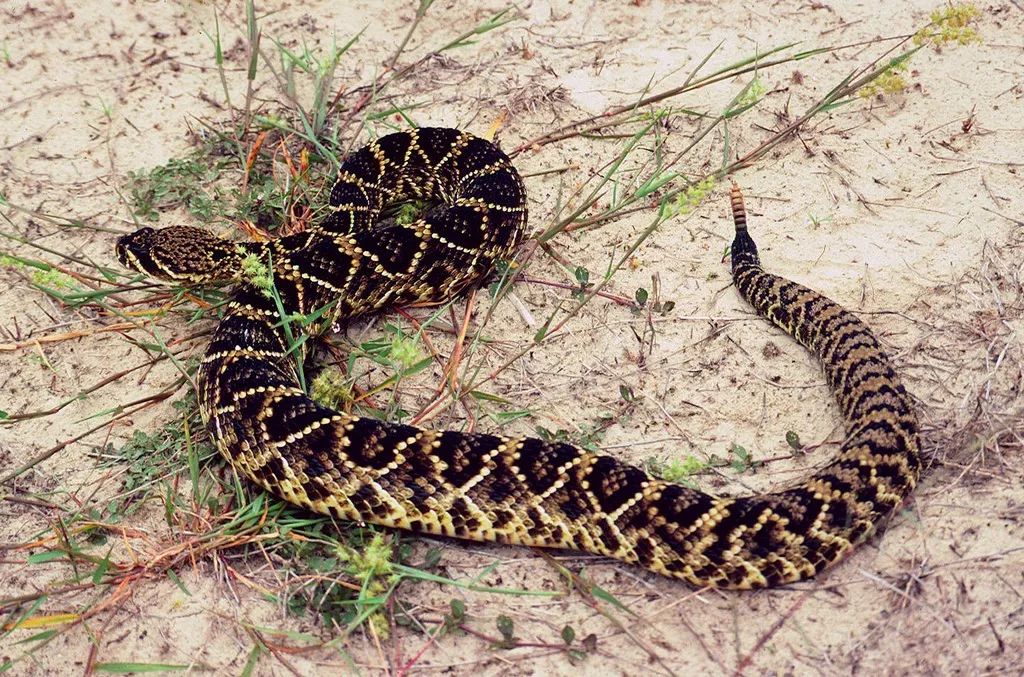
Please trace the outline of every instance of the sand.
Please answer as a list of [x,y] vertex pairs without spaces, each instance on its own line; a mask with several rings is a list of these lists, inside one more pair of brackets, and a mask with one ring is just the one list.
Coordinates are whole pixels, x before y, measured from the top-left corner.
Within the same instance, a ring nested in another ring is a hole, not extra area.
[[[860,98],[815,118],[734,178],[742,185],[766,266],[831,296],[864,317],[884,339],[920,408],[928,467],[917,493],[883,533],[821,579],[757,594],[699,591],[608,560],[555,552],[556,561],[598,586],[597,595],[583,592],[535,550],[407,537],[417,553],[441,547],[440,575],[551,594],[547,596],[482,593],[434,583],[404,583],[382,631],[365,624],[349,634],[288,610],[260,592],[278,590],[286,562],[263,560],[251,550],[220,550],[173,566],[173,576],[139,574],[118,591],[90,584],[95,562],[41,561],[68,512],[99,508],[121,489],[126,469],[97,465],[97,450],[181,418],[171,403],[189,391],[167,360],[116,379],[54,412],[0,427],[0,469],[10,471],[56,445],[95,429],[9,481],[0,492],[0,591],[5,613],[0,655],[12,674],[72,674],[160,663],[222,673],[283,674],[1019,674],[1024,668],[1024,476],[1020,471],[1024,421],[1024,164],[1024,8],[1017,2],[978,3],[980,43],[922,49],[909,62],[902,91]],[[532,414],[499,427],[504,432],[533,434],[538,425],[585,439],[626,460],[727,456],[737,443],[765,462],[755,473],[724,470],[695,478],[707,491],[738,492],[782,486],[825,462],[841,435],[838,414],[816,365],[795,343],[754,316],[730,287],[721,254],[730,237],[726,190],[720,186],[690,213],[665,222],[603,290],[628,300],[658,277],[659,301],[674,302],[670,313],[638,311],[604,296],[593,300],[557,334],[518,359],[486,388]],[[759,71],[764,97],[755,109],[711,133],[676,169],[695,177],[719,167],[726,140],[732,157],[750,150],[790,123],[840,80],[928,22],[941,3],[802,3],[784,0],[750,10],[747,3],[525,1],[509,12],[517,19],[458,48],[427,58],[431,51],[505,7],[439,0],[427,12],[397,65],[419,62],[415,75],[392,92],[416,125],[453,125],[484,135],[497,126],[507,151],[556,128],[677,85],[716,47],[704,73],[783,44],[854,47]],[[0,6],[0,193],[4,252],[95,275],[97,266],[115,267],[112,240],[135,227],[125,193],[128,175],[188,154],[204,121],[223,125],[231,117],[213,55],[216,8],[224,48],[226,85],[236,106],[246,92],[245,14],[242,4],[36,1]],[[13,415],[51,408],[146,358],[138,343],[159,337],[187,357],[204,349],[205,338],[174,343],[212,326],[186,326],[178,313],[146,329],[101,330],[122,321],[88,304],[70,308],[39,289],[32,269],[6,262],[0,296],[2,410]],[[473,357],[487,372],[525,350],[550,312],[569,305],[577,265],[597,279],[652,221],[649,208],[551,241],[570,269],[539,253],[510,299],[496,304],[488,329],[495,342]],[[414,2],[259,3],[264,48],[321,49],[364,31],[336,69],[336,87],[364,85],[384,70],[416,14]],[[565,197],[602,171],[622,142],[581,137],[524,149],[515,160],[527,177],[533,229],[548,228]],[[169,527],[158,501],[125,515],[95,555],[142,562],[189,536]],[[749,73],[662,103],[715,115],[750,81]],[[658,122],[668,155],[682,151],[702,121],[678,111]],[[283,105],[279,83],[265,66],[254,83],[254,110],[268,114]],[[443,375],[437,364],[403,392],[403,409],[418,411]],[[433,637],[454,598],[465,602],[464,629]],[[385,331],[380,319],[350,325],[341,344],[365,341]],[[430,425],[466,427],[466,409],[447,405],[429,420]],[[111,422],[115,407],[169,390],[168,395]],[[495,647],[501,615],[513,621],[515,648]],[[795,456],[784,440],[786,431],[797,430],[810,452]],[[179,209],[160,216],[160,225],[196,220]],[[569,655],[560,636],[571,624],[579,654]],[[475,411],[475,429],[497,431],[499,424]],[[480,296],[475,320],[491,306]],[[6,633],[22,615],[34,620]]]

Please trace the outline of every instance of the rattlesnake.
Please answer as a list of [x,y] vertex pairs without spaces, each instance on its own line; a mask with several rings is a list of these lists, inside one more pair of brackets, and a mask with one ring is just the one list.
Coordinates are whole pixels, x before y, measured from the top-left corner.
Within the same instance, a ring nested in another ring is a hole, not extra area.
[[[517,248],[527,220],[525,188],[507,156],[489,142],[451,128],[427,128],[387,135],[351,154],[342,164],[330,198],[331,214],[305,231],[265,243],[232,243],[195,228],[142,229],[117,240],[117,256],[124,265],[160,278],[188,282],[239,280],[199,369],[197,381],[200,410],[217,448],[238,472],[284,500],[323,514],[424,533],[476,540],[573,549],[610,556],[700,586],[755,588],[809,578],[838,560],[906,499],[921,472],[915,408],[870,328],[845,309],[812,290],[762,270],[737,188],[731,194],[736,233],[731,249],[733,279],[739,292],[757,311],[797,339],[819,357],[846,423],[847,433],[835,459],[798,485],[778,492],[736,498],[719,497],[653,477],[610,456],[592,453],[567,443],[489,434],[429,430],[342,413],[318,404],[301,389],[289,361],[295,312],[316,318],[307,331],[322,331],[336,321],[387,307],[443,301],[486,276]],[[411,223],[378,222],[381,211],[390,204],[415,197],[439,205]],[[272,289],[241,277],[245,262],[264,260],[272,274]]]

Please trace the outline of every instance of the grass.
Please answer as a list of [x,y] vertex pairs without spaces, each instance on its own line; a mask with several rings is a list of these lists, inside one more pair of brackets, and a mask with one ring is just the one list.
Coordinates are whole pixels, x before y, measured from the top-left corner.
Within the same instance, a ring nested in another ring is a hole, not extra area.
[[172,158],[166,163],[146,171],[130,172],[127,187],[129,192],[132,212],[139,221],[154,223],[159,221],[161,212],[181,206],[193,217],[201,223],[208,223],[217,217],[226,215],[223,210],[228,198],[227,191],[209,188],[210,184],[218,179],[224,161],[217,162],[206,149],[200,149],[183,158]]
[[[604,414],[573,427],[550,430],[531,411],[500,395],[500,379],[529,352],[557,341],[595,298],[612,299],[640,317],[669,316],[676,306],[653,285],[624,298],[606,290],[658,230],[695,212],[723,178],[762,159],[814,118],[859,100],[905,89],[899,80],[916,48],[972,39],[963,13],[946,11],[912,37],[873,42],[884,51],[870,57],[787,124],[744,153],[733,146],[730,130],[766,99],[766,73],[841,52],[847,45],[800,51],[784,45],[705,73],[716,52],[712,50],[678,88],[644,92],[605,115],[574,122],[523,143],[513,154],[568,140],[586,139],[603,159],[587,181],[563,184],[555,204],[544,215],[522,257],[504,266],[486,291],[491,303],[471,322],[477,302],[472,295],[461,318],[454,303],[434,310],[424,319],[407,313],[375,330],[376,337],[325,349],[345,356],[308,379],[315,398],[344,410],[421,424],[461,406],[467,429],[485,416],[496,426],[531,426],[539,436],[598,450],[609,427],[626,422],[639,403],[629,386],[622,386]],[[444,617],[432,620],[408,600],[415,585],[516,597],[577,595],[629,635],[629,605],[551,559],[565,582],[557,591],[491,587],[498,561],[469,578],[446,575],[441,549],[408,536],[312,516],[241,484],[216,458],[202,431],[192,398],[177,401],[174,421],[152,432],[135,432],[127,442],[104,444],[91,454],[102,474],[93,497],[81,504],[60,493],[27,497],[53,508],[52,523],[8,549],[24,566],[47,574],[42,589],[0,601],[4,617],[0,636],[21,648],[0,670],[26,663],[62,634],[118,612],[138,587],[169,579],[188,595],[179,573],[203,563],[225,572],[234,585],[249,588],[325,632],[289,636],[296,645],[338,648],[356,632],[378,644],[402,626],[420,634],[425,644],[404,666],[412,668],[421,652],[450,633],[469,633],[496,650],[535,646],[562,652],[570,663],[584,661],[597,651],[597,637],[560,624],[548,639],[524,638],[509,614],[488,619],[454,595]],[[404,58],[433,2],[421,0],[407,34],[372,81],[344,88],[336,74],[361,32],[321,52],[264,36],[253,3],[245,4],[245,100],[232,102],[219,18],[210,34],[213,62],[230,118],[202,122],[204,136],[198,148],[155,168],[130,174],[124,191],[126,207],[140,222],[153,223],[167,210],[182,209],[198,222],[220,228],[232,222],[253,237],[289,233],[320,217],[338,160],[365,140],[414,123],[421,102],[406,100],[401,87],[430,56],[486,40],[517,17],[506,9],[473,26],[457,27],[420,59]],[[82,399],[97,403],[86,432],[52,447],[1,477],[8,483],[69,445],[170,397],[194,375],[195,362],[184,357],[203,340],[224,296],[222,291],[159,287],[105,264],[40,247],[13,233],[3,234],[21,247],[0,262],[23,276],[39,294],[66,309],[89,309],[89,328],[8,344],[12,353],[101,333],[123,333],[149,356],[145,363],[120,369],[46,411],[0,413],[6,425],[58,414]],[[501,303],[511,302],[516,279],[560,293],[530,339],[499,350],[503,338],[491,320]],[[647,467],[669,480],[696,485],[695,475],[721,468],[750,473],[766,462],[735,442],[722,456],[653,459]],[[585,237],[633,213],[648,219],[629,242],[609,253],[603,269],[574,264],[563,243]],[[103,402],[103,387],[165,361],[176,366],[178,378],[172,385],[123,403]],[[734,95],[720,110],[696,112],[675,102],[720,82],[737,82]],[[268,655],[278,659],[276,629],[246,627],[252,642],[244,671],[253,672]],[[88,670],[115,672],[187,669],[177,664],[108,662],[91,655]],[[291,317],[287,324],[303,383],[306,329],[321,317]],[[167,529],[153,534],[132,525],[138,510],[157,506]],[[699,131],[683,145],[665,130],[677,115],[694,121]],[[85,225],[4,202],[5,214],[20,211],[68,228]],[[167,339],[162,326],[169,323],[202,328],[181,339]],[[247,262],[249,277],[267,279],[263,261]],[[432,366],[443,378],[432,391],[421,384]],[[424,205],[401,205],[394,218],[409,219]],[[564,281],[533,272],[535,268],[563,270]],[[280,109],[257,106],[256,97],[282,100]],[[795,433],[786,437],[795,454],[805,448]],[[719,159],[696,172],[696,157]],[[270,563],[273,573],[261,572],[251,562]]]

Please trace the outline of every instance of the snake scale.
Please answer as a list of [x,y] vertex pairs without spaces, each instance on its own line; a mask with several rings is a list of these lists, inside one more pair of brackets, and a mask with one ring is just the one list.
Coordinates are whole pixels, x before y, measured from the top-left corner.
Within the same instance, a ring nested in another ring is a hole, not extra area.
[[[303,391],[289,362],[290,331],[280,312],[321,316],[309,331],[323,331],[334,322],[387,307],[440,302],[488,276],[498,261],[510,257],[524,234],[527,217],[525,186],[507,156],[489,141],[448,128],[426,128],[386,135],[346,157],[330,196],[331,214],[303,232],[262,243],[233,243],[192,227],[144,228],[118,239],[116,254],[124,265],[158,278],[193,283],[222,279],[238,282],[197,373],[200,410],[216,446],[237,472],[287,502],[339,518],[464,539],[580,550],[613,557],[695,585],[742,589],[770,586],[809,578],[844,556],[904,501],[919,479],[920,453],[915,409],[879,342],[867,326],[844,308],[814,291],[762,269],[737,188],[731,196],[736,231],[730,254],[735,287],[757,312],[789,333],[819,358],[845,420],[847,434],[834,459],[800,484],[774,493],[722,498],[652,477],[632,465],[561,442],[478,433],[432,430],[356,416],[321,406]],[[406,224],[379,220],[386,206],[412,198],[437,204],[418,219]],[[254,256],[268,262],[273,278],[273,294],[242,275],[245,260]]]

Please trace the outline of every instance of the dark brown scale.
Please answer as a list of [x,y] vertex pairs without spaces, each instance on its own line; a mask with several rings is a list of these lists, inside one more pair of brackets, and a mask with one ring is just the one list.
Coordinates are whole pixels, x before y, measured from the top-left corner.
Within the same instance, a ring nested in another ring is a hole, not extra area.
[[571,445],[564,443],[549,444],[541,440],[533,438],[524,440],[522,446],[522,457],[518,464],[521,472],[526,478],[527,487],[532,494],[541,495],[548,491],[560,478],[559,469],[564,465],[579,455],[579,451]]
[[[512,256],[527,224],[525,187],[506,156],[490,142],[450,129],[424,129],[388,135],[348,156],[330,197],[334,212],[307,231],[269,243],[237,245],[191,228],[144,229],[120,239],[115,250],[123,264],[155,276],[189,282],[239,278],[244,256],[253,254],[270,264],[278,299],[249,283],[240,283],[212,341],[198,378],[200,408],[220,452],[243,474],[281,498],[325,514],[428,533],[538,546],[566,546],[609,555],[697,585],[752,589],[808,578],[841,558],[905,499],[916,483],[920,469],[917,423],[911,402],[874,335],[861,321],[818,293],[762,270],[738,189],[730,194],[736,230],[732,248],[732,273],[737,290],[759,312],[807,347],[821,362],[847,424],[848,435],[835,459],[805,482],[779,492],[738,498],[717,498],[687,487],[665,483],[609,456],[598,456],[566,444],[454,431],[436,432],[334,412],[302,394],[283,353],[290,342],[278,314],[278,301],[288,313],[333,309],[315,327],[394,305],[442,301],[489,274],[497,260]],[[421,220],[405,225],[378,223],[382,208],[413,196],[437,203]]]
[[587,478],[591,489],[594,493],[602,510],[607,513],[613,513],[624,505],[626,501],[637,496],[642,490],[643,482],[648,479],[646,473],[634,467],[623,464],[608,456],[604,456],[597,459],[591,468],[591,473]]

